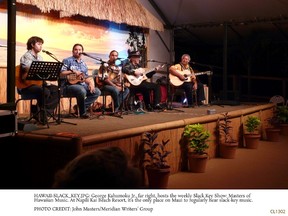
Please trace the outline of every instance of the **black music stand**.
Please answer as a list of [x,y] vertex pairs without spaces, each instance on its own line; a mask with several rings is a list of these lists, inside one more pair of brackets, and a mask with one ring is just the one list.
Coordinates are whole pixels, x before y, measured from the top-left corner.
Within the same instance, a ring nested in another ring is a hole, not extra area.
[[[61,96],[61,82],[60,73],[61,69],[60,69],[58,77],[58,119],[56,121],[57,124],[65,123],[74,125],[78,125],[75,123],[67,122],[62,119],[61,118],[61,108],[60,104]],[[64,64],[54,56],[55,55],[49,52],[46,51],[44,52],[63,66]],[[72,69],[71,71],[73,72]],[[71,104],[70,105],[71,107]]]
[[[62,67],[63,63],[59,62],[53,62],[37,61],[33,61],[30,67],[27,75],[26,80],[41,80],[42,82],[42,105],[39,111],[35,114],[41,116],[41,113],[43,113],[43,120],[42,124],[45,125],[45,123],[49,129],[49,126],[47,118],[47,114],[55,120],[58,120],[51,113],[46,110],[45,105],[46,100],[45,99],[45,95],[44,91],[45,87],[45,81],[57,81]],[[32,116],[28,121],[31,120]]]

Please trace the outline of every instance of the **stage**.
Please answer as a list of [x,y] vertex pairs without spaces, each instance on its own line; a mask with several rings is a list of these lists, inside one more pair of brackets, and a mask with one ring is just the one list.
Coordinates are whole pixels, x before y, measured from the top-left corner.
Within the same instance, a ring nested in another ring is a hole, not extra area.
[[[239,148],[243,147],[243,123],[248,115],[256,115],[260,117],[262,124],[260,131],[261,135],[265,140],[265,120],[273,114],[273,109],[275,104],[268,104],[242,104],[235,106],[224,105],[224,106],[217,105],[196,107],[192,108],[183,108],[179,107],[173,110],[168,110],[161,112],[148,112],[143,114],[131,113],[124,115],[120,118],[106,115],[101,118],[86,119],[72,118],[63,118],[64,122],[49,122],[49,128],[45,125],[29,123],[23,127],[23,131],[19,130],[17,134],[4,140],[8,145],[3,145],[9,151],[17,152],[17,158],[21,165],[27,181],[20,187],[37,188],[48,188],[53,180],[55,171],[61,168],[70,160],[78,155],[88,151],[109,146],[117,146],[124,150],[134,166],[139,166],[141,149],[140,144],[143,132],[152,130],[159,131],[157,141],[170,139],[167,149],[173,151],[167,161],[171,167],[172,174],[185,170],[185,166],[181,152],[180,142],[184,127],[188,124],[199,123],[204,125],[211,133],[208,152],[210,159],[217,157],[218,152],[217,120],[222,117],[222,113],[228,112],[231,117],[234,138],[239,141]],[[12,142],[17,144],[11,146]]]
[[[107,134],[119,134],[126,130],[130,131],[130,135],[132,135],[134,131],[143,132],[151,130],[158,130],[169,129],[169,127],[177,127],[181,125],[183,126],[192,119],[197,118],[200,123],[203,118],[211,117],[221,113],[236,111],[239,111],[256,107],[264,104],[242,104],[237,106],[221,105],[213,105],[190,108],[182,108],[179,106],[172,109],[161,112],[147,112],[143,113],[135,112],[124,112],[121,118],[108,115],[105,115],[98,118],[96,117],[102,112],[95,112],[93,117],[90,119],[81,119],[74,117],[59,118],[65,122],[54,121],[51,118],[48,124],[49,128],[45,125],[33,122],[25,122],[30,126],[25,130],[35,134],[41,134],[54,135],[60,133],[71,133],[79,135],[83,138],[91,136],[103,136],[108,140],[114,137],[104,135]],[[54,118],[58,118],[57,114]]]

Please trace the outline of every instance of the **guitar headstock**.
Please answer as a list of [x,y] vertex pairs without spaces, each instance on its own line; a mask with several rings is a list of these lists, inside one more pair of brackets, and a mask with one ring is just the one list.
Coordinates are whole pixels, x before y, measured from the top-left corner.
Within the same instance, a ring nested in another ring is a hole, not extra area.
[[213,75],[213,71],[207,71],[207,75],[209,76]]
[[199,75],[209,75],[207,76],[213,75],[213,71],[206,71],[202,72],[198,72],[194,74],[198,76]]
[[164,68],[166,65],[166,63],[165,63],[161,65],[159,65],[154,69],[157,70]]

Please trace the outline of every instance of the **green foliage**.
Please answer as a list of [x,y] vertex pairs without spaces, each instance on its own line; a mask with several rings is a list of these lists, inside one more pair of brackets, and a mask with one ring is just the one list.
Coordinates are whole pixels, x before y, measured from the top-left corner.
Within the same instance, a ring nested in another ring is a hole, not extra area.
[[168,168],[170,167],[167,163],[166,157],[172,152],[166,150],[166,145],[168,144],[169,140],[169,139],[165,141],[163,139],[161,143],[157,143],[154,141],[158,138],[158,133],[154,131],[150,131],[152,132],[146,132],[143,134],[143,138],[141,140],[144,150],[144,154],[149,156],[144,159],[144,163],[148,163],[147,167],[148,166],[161,169],[164,168]]
[[279,120],[279,122],[284,124],[288,123],[288,106],[284,105],[282,106],[277,106],[276,113],[276,115]]
[[189,142],[189,147],[193,148],[193,152],[194,152],[197,154],[205,154],[205,150],[210,146],[206,143],[210,140],[207,139],[211,136],[210,132],[204,129],[204,126],[198,123],[199,124],[194,124],[186,125],[184,129],[183,136],[187,138]]
[[260,118],[256,116],[248,116],[248,117],[244,125],[245,125],[247,132],[252,133],[254,133],[257,129],[258,131],[259,125],[260,127],[261,122]]
[[222,119],[218,119],[218,123],[217,121],[219,128],[219,135],[224,135],[225,144],[226,143],[228,143],[236,141],[232,138],[232,137],[231,133],[232,129],[230,117],[228,114],[228,112],[227,112],[223,114],[222,114],[224,118]]

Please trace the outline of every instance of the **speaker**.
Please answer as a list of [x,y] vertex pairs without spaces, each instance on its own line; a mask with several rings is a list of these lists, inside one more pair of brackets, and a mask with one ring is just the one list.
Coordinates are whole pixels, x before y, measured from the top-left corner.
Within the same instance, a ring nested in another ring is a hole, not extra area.
[[6,110],[0,110],[0,137],[11,136],[17,131],[17,119],[14,111]]

